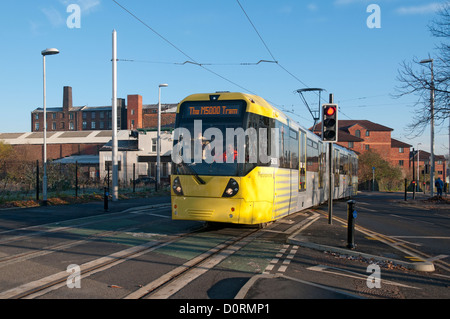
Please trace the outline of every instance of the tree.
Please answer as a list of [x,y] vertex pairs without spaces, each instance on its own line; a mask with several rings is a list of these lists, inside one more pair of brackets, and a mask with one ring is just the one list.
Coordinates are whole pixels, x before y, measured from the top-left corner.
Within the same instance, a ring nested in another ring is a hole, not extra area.
[[[420,63],[420,59],[414,58],[412,62],[403,62],[400,67],[397,79],[401,84],[397,87],[399,92],[393,96],[400,97],[406,95],[413,94],[417,95],[416,110],[412,123],[408,125],[407,129],[415,136],[421,135],[431,120],[430,93],[433,88],[435,93],[434,100],[434,115],[435,125],[439,126],[446,119],[450,117],[450,46],[448,42],[450,38],[450,0],[441,6],[441,8],[436,19],[432,21],[428,27],[431,34],[435,37],[444,39],[436,49],[436,53],[433,59],[433,70],[431,68],[431,63],[424,64]],[[432,71],[433,71],[434,81],[432,81]]]
[[377,153],[370,150],[359,155],[358,168],[358,181],[362,187],[372,182],[373,172],[373,167],[375,167],[375,180],[379,190],[396,190],[401,189],[402,183],[402,170],[398,167],[393,167]]

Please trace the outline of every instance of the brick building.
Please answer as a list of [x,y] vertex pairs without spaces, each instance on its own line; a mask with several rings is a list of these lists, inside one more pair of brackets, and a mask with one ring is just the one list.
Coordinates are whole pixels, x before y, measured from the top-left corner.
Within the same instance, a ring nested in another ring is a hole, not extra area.
[[[63,91],[63,103],[62,107],[47,107],[47,132],[72,131],[81,131],[112,130],[112,106],[99,106],[95,107],[85,106],[73,106],[72,93],[72,87],[66,86]],[[142,105],[142,96],[138,95],[128,95],[127,100],[123,99],[118,99],[117,114],[118,130],[131,130],[141,128],[155,128],[157,125],[157,114],[158,104]],[[162,126],[174,127],[176,111],[177,104],[162,104],[161,120]],[[37,108],[31,112],[31,132],[42,132],[44,119],[43,108]]]
[[[418,157],[416,151],[414,155],[412,151],[410,155],[411,163],[411,170],[412,168],[412,161],[415,160],[414,166],[416,179],[418,180],[421,187],[422,188],[425,182],[426,186],[426,189],[429,190],[430,172],[430,159],[431,153],[421,150],[418,152],[419,156],[419,167],[417,167],[417,161]],[[445,182],[447,177],[446,172],[447,167],[446,166],[446,160],[444,156],[440,155],[435,155],[435,166],[434,175],[435,181],[439,177]],[[417,172],[419,174],[417,178]]]
[[[405,178],[410,171],[409,156],[411,145],[391,138],[391,134],[394,129],[366,120],[339,120],[338,139],[338,144],[354,151],[360,154],[369,151],[373,151],[379,154],[393,166],[399,166],[402,170]],[[315,133],[321,136],[321,122],[315,128]]]

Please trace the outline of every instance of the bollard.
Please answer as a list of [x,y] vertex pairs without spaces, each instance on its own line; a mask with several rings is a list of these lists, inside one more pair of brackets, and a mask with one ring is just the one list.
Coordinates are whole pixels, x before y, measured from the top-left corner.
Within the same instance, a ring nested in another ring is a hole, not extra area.
[[348,201],[347,202],[347,212],[348,220],[347,231],[348,239],[347,248],[352,249],[356,248],[354,241],[354,236],[355,218],[357,217],[357,213],[355,209],[355,202],[354,200],[350,200]]
[[108,211],[108,199],[109,195],[108,188],[106,187],[104,187],[104,210],[107,211]]

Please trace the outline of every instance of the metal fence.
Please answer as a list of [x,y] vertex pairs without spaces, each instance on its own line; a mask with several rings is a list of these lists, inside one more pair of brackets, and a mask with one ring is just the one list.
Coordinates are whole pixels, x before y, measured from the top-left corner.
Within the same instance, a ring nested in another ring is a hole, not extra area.
[[[106,186],[109,190],[112,186],[112,171],[107,168],[106,174],[100,174],[98,165],[74,164],[67,164],[47,162],[47,186],[48,198],[73,197],[79,197],[88,194],[103,194]],[[32,200],[41,201],[42,197],[43,178],[44,172],[43,163],[39,161],[34,162],[17,160],[17,161],[0,162],[0,204],[13,201]],[[133,193],[144,192],[153,193],[157,190],[154,176],[133,176],[128,180],[124,181],[119,179],[119,193],[125,193],[129,194]],[[168,187],[168,179],[162,178],[159,191],[167,191]]]

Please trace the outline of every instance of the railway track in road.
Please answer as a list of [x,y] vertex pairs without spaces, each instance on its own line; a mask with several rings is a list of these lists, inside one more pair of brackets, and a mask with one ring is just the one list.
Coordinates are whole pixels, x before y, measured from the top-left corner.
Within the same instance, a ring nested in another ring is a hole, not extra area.
[[[147,208],[140,207],[137,211],[127,210],[123,212],[108,214],[105,218],[95,219],[98,216],[88,217],[88,219],[94,218],[94,220],[79,223],[87,218],[80,218],[48,224],[40,225],[2,232],[0,235],[5,233],[30,231],[30,234],[24,235],[11,236],[0,240],[0,245],[10,244],[14,242],[30,240],[38,236],[43,236],[53,234],[59,232],[69,232],[83,227],[101,223],[107,221],[109,222],[116,219],[119,220],[127,217],[129,213],[138,213]],[[100,232],[80,240],[69,240],[58,244],[36,249],[22,253],[12,255],[8,255],[0,258],[0,268],[15,263],[50,254],[90,242],[116,234],[136,229],[136,227],[130,227],[120,229]],[[69,223],[69,225],[57,227],[59,225],[65,223]],[[169,205],[165,205],[164,207],[169,207]]]
[[125,297],[125,299],[167,299],[191,282],[239,250],[261,234],[259,230],[249,230],[242,234],[234,237],[214,247],[176,268]]
[[[251,241],[258,233],[258,229],[247,229],[222,238],[220,243],[164,275],[125,297],[127,298],[166,298],[189,282],[213,267]],[[79,280],[83,279],[100,272],[106,271],[113,267],[177,242],[199,231],[198,229],[193,231],[165,236],[155,240],[151,240],[139,245],[133,246],[84,263],[79,266]],[[60,271],[44,277],[24,283],[8,290],[0,292],[0,299],[32,299],[40,297],[67,285],[71,273],[67,271]],[[63,250],[78,245],[99,239],[125,231],[132,231],[131,227],[106,231],[79,240],[71,241],[29,252],[5,257],[0,260],[0,267]],[[163,216],[170,220],[167,216],[157,214],[145,209],[128,210],[128,214],[143,214]],[[43,235],[47,233],[40,228],[39,235]],[[13,237],[4,240],[10,242],[15,241]],[[89,224],[93,221],[82,223],[77,226]],[[29,238],[34,237],[38,234],[32,233]],[[24,240],[25,236],[19,235],[20,239]],[[121,218],[119,215],[114,218]],[[69,226],[65,226],[66,231]]]
[[[263,229],[243,227],[219,228],[215,229],[191,226],[180,229],[175,226],[175,230],[171,227],[168,233],[163,232],[160,236],[145,240],[148,229],[144,230],[139,241],[126,249],[113,243],[110,254],[97,254],[95,259],[85,259],[78,264],[78,280],[85,283],[82,290],[67,288],[72,281],[72,272],[61,268],[61,263],[52,264],[53,270],[46,270],[46,275],[34,276],[13,285],[9,282],[9,288],[0,292],[0,299],[24,299],[47,298],[51,296],[78,296],[87,294],[95,298],[101,298],[108,294],[106,290],[97,291],[87,290],[90,285],[101,283],[102,290],[110,287],[98,278],[114,273],[120,277],[123,270],[138,269],[146,273],[136,272],[133,280],[126,279],[122,282],[127,287],[123,290],[117,290],[114,298],[137,299],[165,299],[170,298],[201,276],[213,269],[227,258],[238,252],[260,236],[265,234],[271,237],[280,235],[285,236],[299,227],[304,223],[278,222]],[[33,251],[0,259],[0,267],[5,266],[3,270],[9,270],[6,266],[54,252],[65,250],[69,253],[73,252],[69,248],[98,240],[103,241],[109,237],[113,238],[121,233],[138,234],[132,226],[125,227],[99,232],[90,236],[68,241]],[[130,216],[149,215],[157,217],[147,223],[158,221],[163,228],[172,225],[170,217],[165,211],[148,208],[134,208],[113,216],[109,215],[96,221],[114,218],[130,218]],[[167,267],[160,269],[160,275],[152,276],[146,263],[158,263],[157,259]],[[81,227],[95,221],[77,220],[76,226],[67,222],[64,227]],[[66,264],[77,263],[78,258],[75,254]],[[40,236],[46,236],[42,228],[34,228],[33,231],[38,231]],[[177,255],[179,250],[189,251],[189,256]],[[175,254],[173,259],[165,260],[171,251]],[[39,259],[32,259],[33,265],[41,264]],[[14,241],[14,236],[3,240]],[[84,248],[79,248],[77,253],[84,252]],[[143,268],[135,268],[137,262]],[[32,233],[29,238],[35,237],[37,233]],[[53,222],[52,227],[60,228]],[[140,216],[139,221],[147,219]],[[83,281],[90,276],[90,281]],[[167,209],[165,205],[159,209]],[[122,268],[116,267],[122,264]]]

